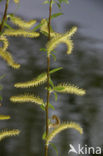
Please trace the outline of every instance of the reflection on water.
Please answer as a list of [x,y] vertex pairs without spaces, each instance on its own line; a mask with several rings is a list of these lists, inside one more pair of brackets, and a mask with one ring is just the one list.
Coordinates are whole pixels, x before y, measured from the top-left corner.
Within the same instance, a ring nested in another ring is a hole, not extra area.
[[[60,46],[57,50],[57,62],[54,62],[51,58],[51,68],[62,66],[64,70],[55,73],[52,77],[56,85],[57,82],[68,82],[76,85],[82,88],[86,89],[87,93],[84,97],[80,97],[73,95],[63,95],[59,94],[58,98],[58,102],[54,102],[54,97],[55,96],[51,95],[51,102],[55,107],[55,111],[50,111],[50,118],[54,114],[58,115],[62,121],[74,121],[80,123],[84,130],[84,135],[81,136],[79,133],[73,130],[67,130],[60,134],[53,140],[62,156],[68,156],[69,144],[72,143],[76,149],[78,144],[92,146],[103,146],[103,119],[102,121],[103,113],[102,99],[103,91],[102,89],[103,85],[102,81],[103,73],[103,64],[102,57],[103,53],[98,47],[99,40],[97,41],[88,37],[85,37],[78,33],[74,38],[75,47],[73,53],[68,57],[65,52],[66,48],[65,46]],[[22,93],[27,92],[33,93],[42,97],[46,100],[46,93],[44,89],[45,85],[37,88],[21,89],[17,89],[13,87],[14,83],[21,81],[26,81],[31,79],[35,77],[42,72],[46,71],[46,57],[45,53],[39,51],[40,47],[44,47],[47,40],[44,36],[41,35],[41,38],[35,39],[14,38],[10,38],[10,45],[9,50],[13,55],[16,61],[22,65],[20,70],[14,70],[10,68],[1,60],[0,63],[0,75],[5,73],[6,77],[0,82],[3,84],[4,88],[1,93],[3,97],[3,105],[0,109],[0,114],[8,114],[13,118],[8,121],[0,121],[0,129],[5,128],[20,128],[21,132],[20,136],[16,137],[8,138],[0,142],[0,156],[26,156],[43,155],[44,149],[44,143],[42,140],[42,134],[45,129],[45,115],[43,111],[37,105],[29,103],[23,104],[14,104],[9,101],[9,97],[12,95],[16,95]],[[50,146],[49,156],[56,155]],[[68,29],[71,25],[66,24],[64,29]]]

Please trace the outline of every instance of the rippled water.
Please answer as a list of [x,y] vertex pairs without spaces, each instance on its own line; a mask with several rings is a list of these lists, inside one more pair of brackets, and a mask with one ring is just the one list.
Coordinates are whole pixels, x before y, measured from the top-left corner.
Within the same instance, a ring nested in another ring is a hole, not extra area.
[[[54,62],[53,58],[51,58],[51,70],[55,67],[63,67],[63,70],[59,71],[52,76],[55,84],[62,82],[68,82],[76,85],[82,88],[86,89],[87,94],[85,96],[81,97],[74,95],[64,95],[58,94],[58,102],[53,101],[55,96],[51,95],[51,104],[53,104],[55,108],[55,111],[50,110],[50,118],[54,114],[58,115],[61,121],[74,121],[78,123],[82,126],[84,130],[84,134],[82,136],[74,130],[67,130],[58,135],[53,141],[56,145],[61,156],[68,156],[69,144],[73,144],[76,149],[78,144],[92,146],[94,147],[103,145],[103,106],[102,102],[103,98],[103,59],[103,54],[102,50],[98,48],[98,44],[102,42],[98,40],[86,37],[79,33],[77,33],[73,38],[75,45],[72,55],[66,56],[66,49],[65,45],[59,46],[56,56],[58,61]],[[9,50],[12,54],[17,62],[21,64],[20,70],[14,70],[7,66],[1,58],[0,61],[0,75],[5,74],[5,78],[2,80],[0,82],[3,86],[3,89],[0,93],[3,97],[2,105],[3,105],[0,109],[0,114],[9,114],[11,117],[11,119],[7,121],[0,121],[0,129],[5,128],[17,128],[21,130],[21,134],[16,137],[8,138],[0,142],[0,156],[29,156],[44,155],[44,141],[42,141],[42,135],[45,129],[45,115],[43,111],[37,105],[29,103],[22,104],[16,103],[18,104],[11,103],[9,100],[10,96],[15,95],[22,93],[33,93],[42,97],[46,100],[45,84],[37,88],[21,89],[16,89],[13,85],[17,82],[30,80],[38,75],[42,72],[46,71],[46,57],[45,53],[40,52],[39,48],[44,47],[47,40],[47,38],[41,35],[41,38],[35,39],[13,38],[9,38],[10,43]],[[54,150],[50,147],[49,151],[51,156],[56,154]],[[64,30],[69,28],[72,24],[65,23]]]

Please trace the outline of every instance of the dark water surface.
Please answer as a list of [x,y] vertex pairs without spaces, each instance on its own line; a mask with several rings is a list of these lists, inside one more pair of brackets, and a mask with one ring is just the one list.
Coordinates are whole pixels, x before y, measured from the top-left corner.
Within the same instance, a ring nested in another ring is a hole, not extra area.
[[[51,76],[55,84],[62,82],[68,82],[76,85],[86,90],[86,95],[81,97],[81,96],[63,94],[58,94],[58,100],[56,103],[52,94],[50,99],[55,108],[55,111],[50,110],[49,116],[51,117],[54,114],[58,115],[61,121],[74,121],[78,123],[82,126],[85,134],[81,135],[74,130],[66,130],[58,135],[53,141],[56,145],[59,152],[59,156],[67,156],[69,148],[69,144],[73,144],[76,149],[77,149],[78,144],[91,146],[96,147],[98,146],[103,147],[103,103],[102,105],[103,97],[103,53],[102,46],[97,45],[102,45],[103,41],[98,39],[92,38],[88,33],[86,36],[81,34],[80,32],[83,28],[80,23],[72,22],[68,21],[64,23],[63,32],[67,30],[73,25],[78,25],[79,29],[78,33],[73,37],[74,43],[74,49],[72,54],[68,56],[66,54],[66,45],[60,45],[56,54],[57,60],[55,63],[52,57],[51,60],[51,69],[62,66],[63,70],[59,71]],[[40,52],[40,48],[45,47],[45,43],[47,42],[47,38],[41,34],[41,37],[36,39],[13,38],[9,38],[10,45],[9,50],[12,54],[17,62],[21,64],[21,68],[18,70],[14,70],[7,66],[5,62],[0,58],[0,75],[5,74],[5,78],[3,78],[0,82],[3,86],[3,90],[0,93],[3,98],[2,104],[4,104],[0,108],[0,114],[9,114],[11,117],[11,119],[7,121],[0,121],[0,129],[8,128],[7,129],[17,128],[21,130],[20,136],[8,138],[0,142],[0,156],[44,156],[44,141],[42,141],[42,135],[45,129],[45,116],[44,112],[40,109],[38,105],[29,103],[21,104],[18,103],[16,104],[9,101],[10,96],[15,95],[26,93],[33,93],[42,97],[46,102],[46,94],[45,85],[36,88],[22,89],[18,89],[14,88],[14,83],[30,80],[37,76],[42,72],[46,71],[46,56],[44,52]],[[50,146],[49,151],[49,156],[56,156],[55,152]],[[94,155],[91,152],[90,156]],[[74,156],[73,154],[69,154],[69,155]]]
[[[58,135],[53,141],[56,145],[61,155],[64,156],[68,155],[69,144],[73,144],[76,149],[78,144],[92,146],[94,147],[103,145],[103,119],[102,121],[103,113],[103,107],[102,103],[103,95],[103,89],[102,91],[103,84],[102,80],[103,74],[103,54],[101,50],[94,48],[100,41],[87,37],[85,37],[78,32],[73,38],[75,45],[72,55],[66,56],[66,49],[65,45],[59,46],[56,56],[57,58],[57,62],[54,62],[51,58],[51,69],[62,66],[64,69],[56,73],[52,77],[55,84],[62,82],[68,82],[76,85],[82,88],[86,89],[87,94],[81,97],[74,95],[66,95],[58,94],[58,102],[53,101],[55,96],[51,95],[51,102],[55,108],[54,112],[50,110],[50,117],[54,114],[58,115],[61,121],[74,121],[80,124],[84,129],[84,133],[82,136],[74,130],[67,130]],[[29,103],[22,104],[16,103],[18,104],[11,103],[9,100],[10,96],[15,95],[22,93],[33,93],[42,97],[46,100],[45,84],[37,88],[21,89],[17,89],[13,87],[14,83],[21,81],[25,81],[30,80],[46,70],[46,57],[45,53],[39,51],[40,48],[45,46],[46,41],[47,41],[46,37],[41,34],[41,38],[35,39],[14,38],[10,38],[9,41],[10,43],[9,50],[12,54],[17,62],[21,64],[20,70],[14,70],[7,66],[2,59],[0,62],[0,67],[1,75],[4,74],[6,75],[4,79],[0,82],[4,87],[1,93],[3,97],[3,105],[0,109],[0,114],[8,114],[11,116],[11,120],[5,121],[1,121],[0,128],[17,128],[21,130],[21,134],[16,137],[8,138],[0,142],[0,156],[26,156],[43,155],[44,151],[44,143],[42,140],[42,134],[45,129],[45,115],[43,111],[37,105]],[[50,155],[56,155],[54,151],[50,148]],[[71,25],[66,24],[64,29],[68,29]]]

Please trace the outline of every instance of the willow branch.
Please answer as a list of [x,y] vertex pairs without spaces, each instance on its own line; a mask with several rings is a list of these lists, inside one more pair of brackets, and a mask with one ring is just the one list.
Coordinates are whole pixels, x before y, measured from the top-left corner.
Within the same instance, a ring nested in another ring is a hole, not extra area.
[[7,0],[5,6],[5,8],[2,20],[0,27],[0,33],[1,33],[4,25],[5,19],[6,21],[8,7],[9,1],[10,0]]
[[[48,56],[47,59],[47,98],[46,111],[46,138],[48,135],[49,131],[48,118],[49,120],[48,115],[48,109],[50,96],[49,85],[50,75],[49,71],[50,73],[50,56]],[[52,5],[52,0],[50,0],[49,11],[49,15],[48,28],[48,40],[50,40],[50,33],[51,19]],[[45,149],[45,156],[49,155],[48,154],[48,147],[46,144]]]

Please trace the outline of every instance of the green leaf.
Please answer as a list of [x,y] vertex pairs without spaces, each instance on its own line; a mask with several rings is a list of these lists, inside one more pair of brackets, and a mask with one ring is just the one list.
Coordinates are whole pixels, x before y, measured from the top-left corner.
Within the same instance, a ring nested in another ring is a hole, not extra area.
[[53,105],[49,103],[49,108],[52,108],[50,109],[55,110],[54,106]]
[[55,55],[51,53],[51,54],[53,57],[54,61],[56,61],[56,56]]
[[55,151],[57,155],[58,156],[58,150],[54,143],[50,143],[50,144]]
[[60,10],[61,8],[61,4],[57,2],[56,1],[56,5],[57,5]]
[[49,0],[45,0],[42,4],[49,4]]
[[69,1],[67,0],[62,0],[64,3],[69,4]]
[[52,87],[53,89],[54,87],[54,85],[52,80],[51,79],[50,77],[49,82]]
[[50,71],[50,74],[54,73],[64,68],[62,67],[58,67],[60,68],[56,68]]
[[55,97],[55,101],[57,101],[58,97],[57,93],[55,92],[53,92]]
[[44,112],[45,110],[45,105],[41,105],[40,107]]
[[32,29],[32,31],[35,31],[40,28],[43,24],[39,23],[41,24],[39,24]]
[[45,140],[46,138],[46,131],[45,131],[42,136],[42,139]]
[[0,80],[4,78],[5,76],[5,75],[4,73],[1,77],[0,75]]
[[15,30],[12,28],[12,27],[5,22],[4,25],[5,26],[9,29]]
[[40,51],[46,52],[47,50],[45,48],[41,48]]
[[52,13],[51,18],[55,18],[64,14],[60,12],[58,13],[53,14]]
[[2,97],[0,95],[0,101],[2,101]]
[[2,84],[1,86],[0,84],[0,90],[4,89],[3,88]]
[[55,92],[56,91],[60,91],[66,88],[61,86],[60,87],[58,86],[59,87],[54,87]]

